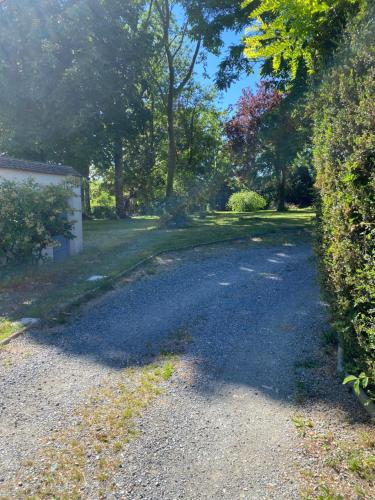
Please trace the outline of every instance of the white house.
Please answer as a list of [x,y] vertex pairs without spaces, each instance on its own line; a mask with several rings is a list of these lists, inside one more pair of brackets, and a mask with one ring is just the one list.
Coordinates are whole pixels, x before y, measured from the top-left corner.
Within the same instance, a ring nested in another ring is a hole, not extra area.
[[81,184],[81,176],[71,167],[63,165],[57,165],[16,159],[5,156],[0,156],[0,182],[2,178],[11,181],[22,182],[30,178],[41,185],[60,184],[68,180],[72,182],[74,195],[69,201],[70,206],[73,210],[73,214],[69,215],[70,220],[74,220],[73,233],[75,237],[72,241],[61,236],[56,239],[60,245],[47,250],[47,256],[52,258],[56,261],[71,255],[75,255],[81,251],[83,246],[82,223]]

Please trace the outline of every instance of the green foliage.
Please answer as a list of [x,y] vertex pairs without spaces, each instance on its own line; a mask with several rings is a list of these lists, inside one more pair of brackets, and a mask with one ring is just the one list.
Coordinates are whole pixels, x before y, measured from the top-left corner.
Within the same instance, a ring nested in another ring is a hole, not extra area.
[[327,72],[317,93],[313,97],[315,112],[313,151],[314,162],[317,173],[317,184],[320,194],[319,236],[323,269],[322,276],[330,296],[335,319],[340,326],[340,335],[344,350],[346,361],[350,361],[357,374],[363,371],[372,379],[375,375],[375,166],[375,134],[374,130],[375,102],[375,53],[373,47],[375,32],[372,9],[369,16],[351,27],[331,69]]
[[375,401],[375,393],[368,387],[375,384],[375,377],[371,378],[363,372],[361,372],[358,377],[354,375],[350,375],[345,378],[343,382],[344,385],[349,384],[353,384],[353,390],[358,397],[360,393],[360,387],[362,387],[368,394],[371,400]]
[[311,420],[307,420],[302,416],[298,414],[295,414],[292,418],[292,422],[296,428],[298,432],[301,437],[305,437],[308,430],[313,428],[314,426],[313,422]]
[[90,183],[91,212],[92,216],[97,219],[116,219],[115,199],[114,195],[110,194],[110,187],[102,180],[92,180]]
[[[252,60],[271,60],[274,73],[278,73],[284,64],[289,71],[293,80],[295,79],[301,62],[305,65],[308,73],[312,74],[325,51],[327,45],[331,45],[350,11],[358,5],[364,4],[363,0],[262,0],[258,6],[251,13],[250,17],[255,20],[248,30],[249,35],[245,41],[245,55]],[[253,0],[245,0],[243,5],[247,6],[253,3]]]
[[297,154],[289,169],[287,180],[286,193],[285,198],[287,203],[293,204],[301,208],[304,208],[313,205],[315,200],[314,181],[314,174],[312,165],[311,150],[310,148],[306,148]]
[[72,233],[73,221],[68,220],[68,216],[72,211],[69,206],[68,200],[73,194],[70,188],[65,185],[54,185],[42,186],[30,180],[20,183],[5,180],[0,183],[0,263],[5,264],[10,261],[24,261],[32,258],[40,259],[45,249],[56,244],[54,237],[60,235],[70,239],[74,237]]
[[266,200],[262,196],[257,193],[253,191],[241,191],[231,195],[228,202],[228,207],[231,211],[236,212],[250,212],[260,210],[265,208],[266,204]]

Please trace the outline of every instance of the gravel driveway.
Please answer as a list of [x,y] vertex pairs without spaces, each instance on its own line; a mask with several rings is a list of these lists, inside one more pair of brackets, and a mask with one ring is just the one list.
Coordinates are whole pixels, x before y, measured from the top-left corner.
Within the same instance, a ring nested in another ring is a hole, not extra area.
[[38,332],[21,337],[0,355],[0,479],[5,485],[26,458],[33,456],[52,431],[66,426],[74,418],[74,409],[91,389],[100,385],[107,376],[126,366],[140,364],[153,348],[182,328],[193,340],[182,357],[181,366],[163,396],[155,400],[139,421],[141,436],[130,442],[123,456],[123,466],[116,475],[117,492],[107,498],[188,499],[235,499],[298,498],[299,486],[294,464],[297,437],[290,418],[294,411],[295,363],[309,357],[318,349],[320,333],[325,323],[324,308],[320,301],[311,249],[307,244],[254,248],[235,246],[201,259],[186,260],[175,269],[135,282],[111,293],[86,310],[71,324],[55,332]]

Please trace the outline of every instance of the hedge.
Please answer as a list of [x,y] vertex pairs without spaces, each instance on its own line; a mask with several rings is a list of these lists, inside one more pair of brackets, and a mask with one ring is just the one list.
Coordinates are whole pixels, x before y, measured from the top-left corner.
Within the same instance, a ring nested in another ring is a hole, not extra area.
[[326,73],[314,99],[315,103],[313,157],[317,175],[317,186],[320,193],[319,212],[319,233],[324,282],[329,295],[336,324],[344,350],[348,370],[357,374],[362,371],[375,378],[375,164],[375,54],[373,42],[375,38],[374,8],[366,17],[351,27],[330,68]]

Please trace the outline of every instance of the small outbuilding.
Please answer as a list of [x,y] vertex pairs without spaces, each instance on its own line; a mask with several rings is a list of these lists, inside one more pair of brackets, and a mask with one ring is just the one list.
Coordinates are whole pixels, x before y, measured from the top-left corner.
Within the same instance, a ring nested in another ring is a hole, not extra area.
[[10,181],[21,182],[31,178],[37,183],[41,185],[47,185],[64,183],[69,181],[73,188],[74,195],[69,199],[69,204],[73,212],[69,217],[74,222],[73,233],[75,238],[70,241],[62,236],[55,238],[60,245],[47,249],[46,255],[56,261],[61,260],[69,256],[77,254],[82,250],[83,246],[82,221],[81,180],[81,176],[70,166],[38,162],[16,159],[6,156],[0,156],[0,182],[2,178]]

